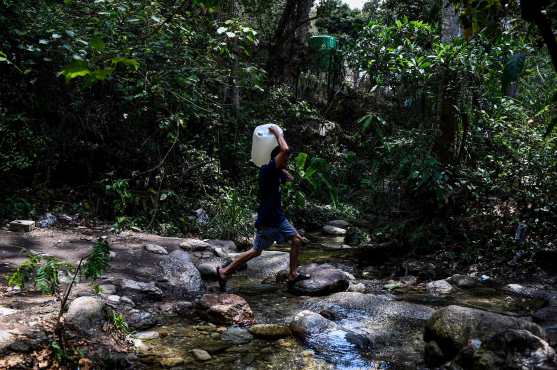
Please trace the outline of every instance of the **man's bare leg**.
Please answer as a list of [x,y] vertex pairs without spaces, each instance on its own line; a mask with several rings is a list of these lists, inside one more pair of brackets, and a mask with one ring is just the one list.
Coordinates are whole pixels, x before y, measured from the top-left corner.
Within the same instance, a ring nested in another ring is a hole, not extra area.
[[241,266],[245,263],[261,254],[261,252],[252,248],[247,251],[240,254],[229,266],[223,267],[219,269],[220,273],[220,278],[226,280],[227,275],[231,274],[235,271]]
[[297,276],[298,261],[300,250],[302,243],[302,239],[299,235],[295,235],[291,240],[290,263],[289,280],[294,280]]

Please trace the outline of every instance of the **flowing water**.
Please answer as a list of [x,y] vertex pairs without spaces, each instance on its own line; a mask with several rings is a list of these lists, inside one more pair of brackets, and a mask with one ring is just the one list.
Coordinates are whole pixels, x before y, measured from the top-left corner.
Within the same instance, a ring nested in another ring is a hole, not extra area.
[[[422,339],[423,327],[433,309],[450,304],[456,304],[499,312],[524,314],[539,306],[541,302],[514,299],[493,288],[481,288],[469,290],[459,290],[445,298],[433,298],[418,288],[401,289],[393,295],[387,291],[373,295],[373,300],[349,304],[341,299],[330,299],[326,297],[298,297],[287,292],[283,284],[248,277],[245,272],[239,272],[229,282],[229,291],[245,298],[252,307],[257,323],[274,323],[287,324],[295,314],[307,308],[317,312],[330,312],[339,328],[314,335],[304,343],[293,338],[274,340],[255,339],[241,344],[226,341],[222,334],[226,329],[193,318],[189,321],[170,317],[164,325],[153,329],[159,332],[160,338],[144,342],[149,346],[140,353],[140,361],[148,368],[156,369],[172,367],[194,369],[412,369],[423,366],[422,357],[424,343]],[[300,263],[330,263],[344,266],[358,266],[352,250],[343,246],[337,238],[319,237],[318,241],[305,247]],[[213,358],[204,362],[196,361],[192,356],[191,350],[196,348],[206,350]],[[361,343],[353,338],[369,337],[369,343]],[[275,250],[288,251],[287,247],[275,246]],[[353,270],[357,278],[357,269]]]

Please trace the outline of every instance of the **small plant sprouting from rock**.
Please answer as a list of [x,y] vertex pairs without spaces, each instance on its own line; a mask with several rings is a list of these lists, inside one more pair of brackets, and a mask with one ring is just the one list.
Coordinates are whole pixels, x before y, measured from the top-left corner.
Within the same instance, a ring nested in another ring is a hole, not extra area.
[[112,322],[114,326],[115,329],[122,333],[126,335],[130,333],[130,330],[128,325],[123,315],[113,310],[112,313]]

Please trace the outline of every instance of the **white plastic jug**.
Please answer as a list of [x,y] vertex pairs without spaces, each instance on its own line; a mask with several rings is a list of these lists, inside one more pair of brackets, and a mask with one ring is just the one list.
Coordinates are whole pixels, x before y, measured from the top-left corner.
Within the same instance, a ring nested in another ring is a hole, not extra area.
[[278,143],[273,133],[268,130],[272,126],[276,126],[282,135],[282,129],[278,125],[272,124],[265,124],[256,127],[253,134],[251,156],[251,160],[256,166],[260,167],[265,164],[269,162],[271,158],[271,153],[274,148],[278,146]]

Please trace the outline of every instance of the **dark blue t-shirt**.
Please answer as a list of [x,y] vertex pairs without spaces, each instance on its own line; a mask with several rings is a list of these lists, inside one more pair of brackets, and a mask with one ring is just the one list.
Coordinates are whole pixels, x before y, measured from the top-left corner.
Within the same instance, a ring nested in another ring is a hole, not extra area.
[[275,160],[271,159],[268,164],[261,167],[259,173],[259,191],[260,203],[258,211],[257,219],[255,224],[256,228],[267,227],[276,227],[280,225],[285,218],[281,203],[281,196],[280,185],[286,181],[286,176],[283,171],[277,168]]

